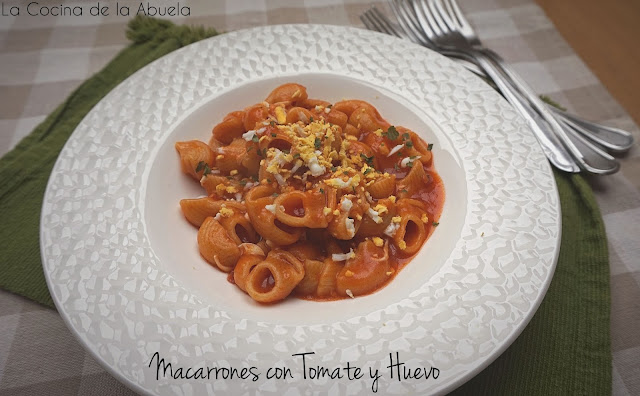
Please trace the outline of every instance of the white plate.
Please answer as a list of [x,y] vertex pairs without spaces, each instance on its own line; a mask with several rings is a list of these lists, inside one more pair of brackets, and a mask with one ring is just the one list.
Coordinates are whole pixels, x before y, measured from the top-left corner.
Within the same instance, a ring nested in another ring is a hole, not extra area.
[[[287,25],[258,28],[226,34],[185,47],[147,66],[118,86],[85,117],[61,152],[49,182],[42,211],[41,246],[44,269],[55,304],[72,332],[111,373],[136,391],[153,394],[200,394],[216,390],[227,393],[302,394],[311,392],[369,393],[373,383],[368,369],[379,370],[378,393],[442,393],[453,389],[479,372],[509,346],[533,316],[552,278],[560,241],[560,208],[552,172],[534,137],[507,103],[482,81],[445,58],[410,43],[361,29],[313,25]],[[196,248],[196,230],[182,218],[177,201],[202,194],[200,189],[180,173],[174,142],[187,139],[208,140],[212,126],[230,111],[258,102],[274,87],[288,80],[306,85],[311,97],[333,101],[352,97],[372,102],[390,123],[409,127],[434,144],[435,165],[445,184],[446,200],[439,226],[416,258],[387,287],[367,297],[323,303],[291,299],[275,306],[259,306],[225,280],[225,276],[204,262]],[[256,367],[259,380],[156,379],[157,361],[150,362],[155,352],[173,367]],[[306,366],[341,367],[348,363],[362,368],[362,380],[303,379],[302,359],[291,354],[311,351]],[[437,367],[438,379],[390,379],[388,364],[397,351],[407,368]],[[265,378],[270,367],[288,367],[294,378],[279,380]]]

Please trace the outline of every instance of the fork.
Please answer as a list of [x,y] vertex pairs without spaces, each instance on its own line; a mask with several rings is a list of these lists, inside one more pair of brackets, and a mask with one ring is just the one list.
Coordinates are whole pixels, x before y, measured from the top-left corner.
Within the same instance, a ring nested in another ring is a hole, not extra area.
[[[613,153],[624,153],[632,147],[634,139],[629,132],[616,128],[589,121],[560,109],[556,106],[546,105],[550,110],[554,111],[564,125],[568,126]],[[373,6],[360,15],[360,19],[369,30],[377,31],[412,41],[450,57],[476,75],[488,79],[487,75],[476,64],[462,58],[456,54],[452,54],[437,48],[428,40],[412,32],[410,37],[401,28],[393,23],[377,7]],[[453,21],[458,24],[458,29],[472,44],[481,45],[477,35],[458,7],[457,2],[444,3],[451,12]],[[486,52],[495,61],[499,61],[510,69],[497,53],[487,48]]]
[[[568,172],[579,172],[580,168],[550,130],[540,120],[539,116],[530,110],[529,106],[522,102],[496,70],[492,67],[490,62],[482,57],[483,65],[478,58],[468,53],[454,49],[450,50],[436,46],[434,42],[422,32],[417,23],[412,19],[413,9],[406,9],[406,2],[389,2],[403,33],[413,41],[442,53],[447,56],[455,55],[480,66],[483,75],[488,75],[489,80],[495,78],[495,83],[505,96],[523,116],[533,131],[549,161],[559,169]],[[372,8],[368,13],[371,19],[384,20],[384,16],[376,9]],[[389,22],[385,27],[392,26]],[[381,22],[378,26],[385,26]]]
[[[555,144],[556,156],[564,160],[567,150],[581,169],[596,174],[608,174],[615,173],[619,168],[619,163],[607,153],[569,128],[564,129],[543,101],[517,76],[513,79],[507,75],[484,49],[480,49],[470,43],[457,29],[451,18],[446,11],[440,0],[421,0],[412,2],[398,1],[390,3],[402,27],[406,30],[412,30],[416,34],[422,34],[439,48],[468,54],[473,57],[481,68],[488,74],[505,96],[527,119],[530,125],[538,135],[540,130],[546,132],[545,136]],[[541,122],[531,110],[532,108],[545,122]],[[549,158],[557,166],[558,158]],[[575,168],[571,171],[580,171]]]
[[[546,106],[553,111],[563,124],[568,126],[577,132],[615,153],[621,153],[630,149],[633,143],[633,136],[627,131],[588,121],[559,109],[554,106]],[[483,46],[477,34],[462,12],[455,0],[439,0],[434,3],[441,14],[448,14],[455,29],[461,33],[471,45],[486,53],[503,71],[511,80],[521,80],[513,70],[495,51]]]
[[[408,36],[403,30],[388,19],[379,9],[372,5],[371,7],[359,16],[361,20],[367,29],[384,33],[404,39],[410,40],[435,51],[439,50],[429,42],[419,40],[419,38],[412,36]],[[454,61],[480,77],[487,78],[487,74],[474,63],[466,58],[461,57],[456,53],[447,53],[445,50],[440,52],[447,56],[451,56]]]

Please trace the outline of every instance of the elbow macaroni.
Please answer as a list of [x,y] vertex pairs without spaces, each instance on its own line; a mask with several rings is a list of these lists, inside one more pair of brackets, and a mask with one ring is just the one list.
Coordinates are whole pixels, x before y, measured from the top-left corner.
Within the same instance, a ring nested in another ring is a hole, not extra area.
[[180,205],[185,218],[198,229],[198,247],[203,258],[222,271],[230,273],[228,278],[257,302],[273,303],[292,295],[307,299],[326,300],[366,295],[385,286],[420,249],[437,223],[444,202],[444,187],[433,167],[432,147],[411,130],[390,125],[372,104],[358,100],[345,100],[332,104],[323,100],[310,99],[304,86],[288,82],[272,91],[263,102],[229,114],[214,127],[208,144],[197,140],[176,143],[182,171],[201,183],[208,197],[182,200]]

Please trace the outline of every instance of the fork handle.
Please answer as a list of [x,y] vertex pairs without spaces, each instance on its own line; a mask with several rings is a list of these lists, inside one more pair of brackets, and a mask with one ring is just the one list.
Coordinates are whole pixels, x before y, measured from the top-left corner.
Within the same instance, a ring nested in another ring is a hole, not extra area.
[[577,116],[554,107],[550,107],[565,124],[568,124],[579,133],[591,140],[606,148],[613,153],[622,153],[628,151],[633,145],[634,140],[632,135],[627,131],[620,129],[585,120]]
[[494,82],[507,99],[525,119],[535,134],[545,154],[552,164],[561,170],[568,172],[575,173],[580,172],[580,168],[559,141],[554,133],[546,127],[545,123],[541,120],[539,115],[533,111],[529,105],[520,97],[511,85],[510,85],[494,63],[483,53],[479,51],[468,52],[478,64]]
[[507,85],[511,86],[528,101],[535,111],[538,112],[551,129],[564,145],[581,168],[591,173],[598,174],[611,174],[617,172],[619,168],[619,163],[612,157],[602,155],[603,151],[598,148],[584,139],[579,135],[568,132],[563,128],[544,102],[538,96],[511,68],[506,62],[494,52],[489,50],[480,51],[474,50],[482,57],[500,70],[503,75],[509,79]]

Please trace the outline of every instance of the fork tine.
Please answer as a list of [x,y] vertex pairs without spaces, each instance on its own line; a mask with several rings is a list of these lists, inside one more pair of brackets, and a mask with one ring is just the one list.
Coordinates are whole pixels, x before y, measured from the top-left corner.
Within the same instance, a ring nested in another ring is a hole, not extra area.
[[441,19],[442,23],[446,26],[447,30],[452,31],[456,30],[455,24],[450,16],[448,12],[445,8],[441,0],[430,0],[431,4],[433,4],[433,7],[438,15]]
[[366,13],[361,14],[360,17],[361,21],[364,23],[367,28],[367,29],[384,33],[390,34],[392,34],[378,24],[378,23],[370,14],[369,10],[368,10],[364,12]]
[[410,22],[410,18],[407,13],[405,9],[400,7],[399,3],[401,3],[401,1],[390,0],[389,3],[395,16],[399,23],[402,29],[411,40],[417,43],[426,45],[427,43],[423,37],[418,33],[418,29],[415,29]]
[[420,20],[420,14],[416,12],[416,1],[407,0],[407,2],[402,2],[405,14],[409,16],[413,25],[414,30],[422,37],[425,45],[430,47],[434,47],[432,40],[433,35],[433,31],[430,29],[426,30],[423,25],[423,21]]
[[368,14],[368,9],[367,11],[359,16],[359,18],[363,23],[368,30],[379,31],[380,31],[370,20],[370,18]]
[[429,9],[426,0],[414,1],[414,7],[416,14],[420,17],[418,18],[421,23],[422,28],[433,42],[435,37],[442,35],[442,31],[433,17],[432,13]]
[[461,28],[461,24],[455,12],[452,7],[451,1],[449,0],[443,0],[443,6],[447,15],[448,15],[454,25],[451,29],[458,30]]
[[393,34],[399,37],[408,38],[408,36],[403,32],[401,28],[399,28],[392,23],[377,7],[373,6],[370,9],[370,13],[371,17],[375,19],[379,24],[384,26],[388,30],[393,32]]
[[472,27],[462,12],[457,3],[456,0],[445,0],[446,3],[449,9],[449,15],[451,15],[453,19],[455,19],[459,25],[460,29],[467,29],[473,31]]
[[446,32],[450,31],[450,29],[448,25],[443,18],[436,4],[436,0],[428,0],[428,7],[436,24],[438,25],[442,32],[446,33]]
[[409,22],[417,33],[419,29],[418,23],[413,12],[412,1],[410,0],[397,0],[396,2],[404,14],[405,15],[405,19]]

